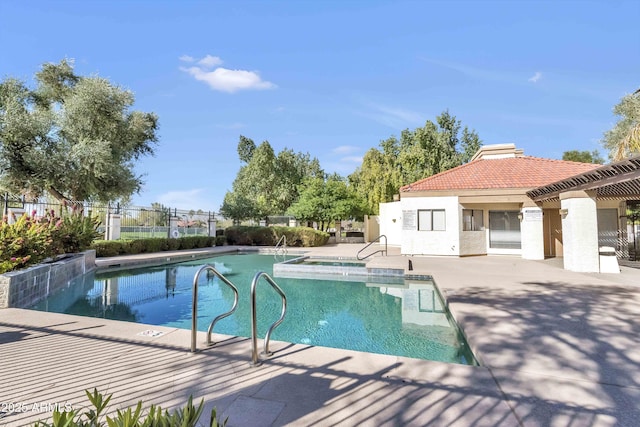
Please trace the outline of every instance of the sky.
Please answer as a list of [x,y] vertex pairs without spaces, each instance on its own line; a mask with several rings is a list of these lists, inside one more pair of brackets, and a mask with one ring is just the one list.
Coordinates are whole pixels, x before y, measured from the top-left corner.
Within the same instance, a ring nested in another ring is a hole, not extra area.
[[134,167],[145,183],[131,203],[141,207],[156,202],[172,208],[217,211],[241,166],[236,147],[241,134],[259,143],[268,140],[276,153],[286,148],[316,156],[325,170],[346,176],[356,170],[367,150],[403,130],[421,127],[445,110],[479,134],[483,144],[514,143],[528,155],[559,160],[567,150],[598,150],[606,158],[600,139],[618,121],[612,110],[622,97],[640,88],[640,1],[378,1],[374,0],[210,1],[42,1],[0,0],[0,78],[17,77],[33,87],[33,77],[43,63],[73,58],[78,75],[97,75],[135,93],[134,109],[159,115],[159,140],[153,157],[143,157]]

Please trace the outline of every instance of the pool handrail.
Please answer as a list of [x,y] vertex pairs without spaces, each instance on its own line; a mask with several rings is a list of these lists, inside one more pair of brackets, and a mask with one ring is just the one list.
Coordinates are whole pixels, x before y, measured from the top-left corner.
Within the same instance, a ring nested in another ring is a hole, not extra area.
[[274,247],[274,255],[278,253],[279,250],[282,250],[283,254],[287,254],[287,244],[286,235],[283,234]]
[[218,316],[212,321],[208,328],[206,342],[208,346],[215,344],[211,340],[211,336],[215,323],[220,320],[233,314],[237,308],[238,304],[239,296],[237,287],[225,277],[211,264],[204,264],[196,273],[194,277],[193,284],[192,311],[191,340],[191,352],[194,353],[197,351],[196,336],[197,338],[197,308],[198,286],[198,280],[202,272],[206,271],[210,271],[216,275],[219,279],[233,290],[234,294],[234,302],[232,307],[229,311]]
[[271,333],[284,319],[287,307],[287,301],[286,296],[283,291],[271,277],[266,272],[260,271],[254,276],[251,286],[251,322],[252,344],[252,357],[251,366],[259,366],[261,363],[257,349],[257,316],[256,289],[259,279],[263,277],[282,298],[282,310],[280,318],[270,326],[265,336],[264,343],[264,349],[263,354],[269,357],[272,353],[269,352],[269,344]]
[[[362,248],[363,249],[360,249],[356,255],[357,260],[363,260],[377,253],[381,253],[386,256],[387,254],[387,239],[386,235],[382,234],[381,234]],[[374,243],[378,241],[384,237],[384,249],[381,249],[373,252],[364,257],[361,258],[360,255],[362,252]]]

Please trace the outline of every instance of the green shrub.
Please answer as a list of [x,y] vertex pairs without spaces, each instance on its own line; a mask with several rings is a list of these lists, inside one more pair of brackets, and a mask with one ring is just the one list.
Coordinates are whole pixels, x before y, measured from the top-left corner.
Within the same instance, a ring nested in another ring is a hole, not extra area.
[[[33,426],[38,427],[102,427],[106,426],[110,427],[123,426],[131,427],[174,426],[190,427],[198,425],[198,421],[203,411],[203,399],[196,408],[191,395],[185,407],[172,411],[164,410],[159,406],[151,405],[144,416],[141,400],[133,409],[131,407],[124,410],[117,409],[115,417],[111,417],[104,414],[112,395],[104,396],[95,389],[91,394],[88,390],[84,391],[93,407],[82,414],[77,410],[72,409],[60,411],[57,407],[53,413],[51,423],[37,421]],[[227,423],[227,419],[219,422],[215,407],[211,412],[209,427],[224,427]]]
[[287,246],[312,247],[326,245],[330,234],[307,227],[285,227],[281,226],[265,227],[233,226],[225,229],[225,233],[228,243],[232,245],[274,246],[284,234],[287,240]]
[[96,257],[109,257],[121,255],[126,253],[124,247],[123,243],[126,242],[118,241],[111,241],[102,240],[98,241],[94,241],[90,247],[96,251]]
[[68,215],[58,219],[53,216],[53,213],[50,213],[50,218],[59,220],[59,226],[53,236],[54,241],[59,241],[62,246],[62,253],[74,253],[81,252],[89,248],[94,240],[102,235],[96,231],[101,221],[97,218],[84,216],[76,214]]
[[0,223],[0,274],[40,263],[44,260],[66,253],[76,253],[87,249],[92,241],[97,235],[96,229],[100,222],[96,219],[74,214],[60,218],[50,212],[38,219],[34,210],[31,215],[13,216],[14,223],[10,224],[6,216]]
[[226,237],[223,235],[219,235],[221,236],[216,236],[215,241],[215,246],[222,246],[224,245],[226,241]]
[[[95,241],[91,247],[96,250],[96,257],[107,257],[121,255],[131,255],[145,253],[153,253],[171,250],[181,250],[210,247],[215,245],[218,241],[218,238],[206,236],[187,236],[175,239],[173,238],[154,238],[138,239],[126,241]],[[221,240],[223,244],[225,239],[222,236]]]

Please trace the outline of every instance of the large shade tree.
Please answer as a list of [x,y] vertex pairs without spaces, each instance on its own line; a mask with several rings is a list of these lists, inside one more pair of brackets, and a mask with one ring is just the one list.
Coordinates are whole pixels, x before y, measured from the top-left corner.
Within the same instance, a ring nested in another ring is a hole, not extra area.
[[445,110],[437,117],[435,122],[427,121],[424,127],[402,131],[399,140],[394,136],[380,142],[380,149],[372,148],[365,154],[361,167],[348,177],[359,193],[366,196],[368,213],[378,213],[378,203],[389,202],[402,186],[460,165],[469,161],[481,146],[481,141],[475,131],[461,126],[461,122]]
[[312,221],[318,223],[323,230],[332,222],[345,219],[351,219],[362,220],[366,210],[366,200],[358,194],[346,179],[336,174],[332,174],[325,178],[319,177],[307,178],[303,184],[298,201],[289,208],[288,213],[303,221]]
[[240,135],[238,146],[238,156],[243,163],[232,185],[232,190],[226,193],[220,211],[224,216],[237,222],[248,219],[260,220],[272,215],[282,215],[298,199],[300,189],[304,179],[310,177],[323,176],[323,172],[317,159],[312,157],[307,153],[297,153],[290,149],[284,149],[276,155],[269,142],[265,141],[258,146],[249,138]]
[[630,156],[640,154],[640,89],[632,94],[627,95],[623,97],[619,104],[614,107],[614,113],[620,118],[612,129],[606,132],[602,141],[604,146],[609,152],[609,156],[613,161],[621,160]]
[[130,110],[134,103],[133,93],[97,76],[86,77],[76,75],[71,61],[63,60],[56,64],[46,62],[35,75],[36,87],[31,88],[16,78],[7,78],[0,82],[0,189],[14,193],[37,196],[47,193],[61,201],[108,201],[127,198],[141,189],[142,177],[134,174],[134,164],[140,157],[153,154],[153,147],[157,140],[158,119],[156,114]]

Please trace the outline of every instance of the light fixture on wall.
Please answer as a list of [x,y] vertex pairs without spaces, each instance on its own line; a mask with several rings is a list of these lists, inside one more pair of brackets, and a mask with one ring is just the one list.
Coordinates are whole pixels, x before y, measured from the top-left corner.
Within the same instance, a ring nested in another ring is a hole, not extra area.
[[518,218],[521,223],[523,220],[523,213],[521,212],[518,213]]
[[568,214],[568,209],[559,209],[559,213],[562,218],[562,219],[566,218],[566,217]]

